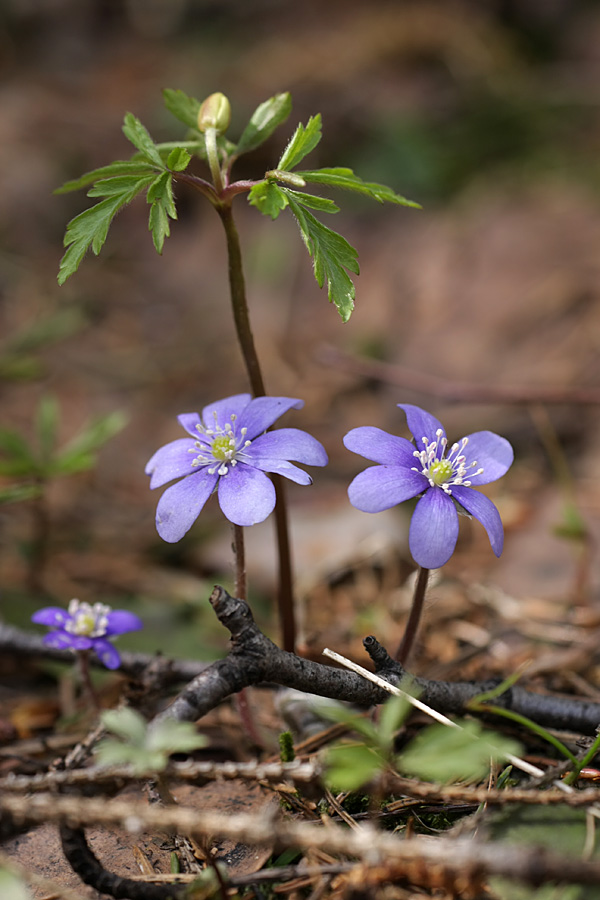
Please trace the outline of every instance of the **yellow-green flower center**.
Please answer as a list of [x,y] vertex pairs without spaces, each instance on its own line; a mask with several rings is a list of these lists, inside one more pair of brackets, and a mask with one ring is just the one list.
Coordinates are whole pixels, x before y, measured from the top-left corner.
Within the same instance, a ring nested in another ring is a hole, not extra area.
[[88,636],[91,635],[95,628],[96,624],[95,618],[92,614],[79,613],[75,618],[73,624],[73,629],[75,634]]
[[439,486],[443,484],[448,480],[454,476],[454,468],[451,461],[447,459],[443,459],[441,460],[437,460],[429,466],[427,476],[433,484]]
[[230,460],[236,448],[235,440],[233,436],[229,434],[224,434],[213,439],[211,451],[214,458],[221,461]]

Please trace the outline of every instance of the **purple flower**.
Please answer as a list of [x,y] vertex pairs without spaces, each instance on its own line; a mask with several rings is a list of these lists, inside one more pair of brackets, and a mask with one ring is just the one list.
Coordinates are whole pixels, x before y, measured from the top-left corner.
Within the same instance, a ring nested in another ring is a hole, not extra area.
[[312,465],[325,466],[328,460],[325,450],[318,441],[304,431],[288,428],[264,433],[278,418],[291,408],[301,408],[304,401],[283,397],[260,397],[253,400],[249,394],[240,394],[216,402],[204,408],[200,417],[197,412],[178,415],[178,420],[191,437],[178,439],[159,449],[146,465],[146,474],[151,475],[150,489],[160,487],[176,478],[183,478],[164,492],[157,506],[156,523],[158,532],[165,541],[172,543],[179,541],[192,526],[212,492],[217,488],[220,507],[229,521],[241,526],[256,524],[266,519],[275,506],[275,492],[272,482],[264,473],[278,473],[299,484],[309,485],[313,480],[306,472],[292,464],[290,460]]
[[445,430],[436,418],[413,404],[397,404],[405,411],[409,428],[415,440],[416,446],[406,439],[389,434],[376,427],[365,426],[353,429],[343,438],[346,448],[380,464],[360,473],[350,484],[348,491],[350,502],[364,512],[378,512],[422,494],[412,516],[409,535],[409,544],[412,556],[419,565],[425,568],[438,568],[446,563],[454,551],[458,534],[458,512],[464,512],[478,519],[486,530],[494,553],[499,557],[503,548],[503,526],[497,509],[491,500],[471,487],[495,481],[506,473],[513,461],[513,449],[507,440],[487,430],[469,435],[449,448]]
[[60,607],[47,607],[39,610],[31,617],[34,623],[46,625],[52,629],[43,639],[44,644],[51,647],[76,651],[93,649],[103,664],[110,669],[116,669],[120,664],[120,655],[107,638],[143,628],[143,623],[138,616],[125,610],[112,610],[110,606],[99,603],[92,604],[73,599],[66,610]]

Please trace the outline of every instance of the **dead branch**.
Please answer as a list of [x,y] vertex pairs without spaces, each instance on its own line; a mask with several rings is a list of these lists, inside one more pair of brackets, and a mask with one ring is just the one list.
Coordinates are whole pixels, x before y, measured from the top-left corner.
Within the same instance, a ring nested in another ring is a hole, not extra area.
[[[385,691],[365,681],[360,675],[301,658],[280,649],[259,630],[246,603],[229,595],[222,587],[217,586],[209,599],[219,620],[230,631],[232,640],[230,653],[226,658],[209,666],[188,684],[171,705],[153,721],[168,717],[192,721],[199,719],[230,695],[250,685],[273,683],[322,696],[350,702],[360,707],[367,708],[384,702],[388,697]],[[494,700],[494,704],[519,713],[545,727],[594,736],[600,721],[600,703],[534,693],[518,686],[514,686]],[[422,702],[440,712],[459,715],[468,711],[469,701],[496,686],[499,682],[443,682],[414,677],[413,682]],[[382,645],[370,635],[363,643],[375,666],[376,674],[397,686],[407,675],[406,671],[390,657]]]
[[[331,821],[325,830],[321,825],[283,818],[278,812],[258,816],[254,813],[229,816],[218,812],[180,807],[155,807],[140,802],[68,796],[35,795],[28,799],[16,796],[1,796],[0,801],[2,816],[7,814],[35,825],[47,821],[63,823],[63,834],[69,846],[69,856],[80,854],[83,833],[76,835],[72,833],[91,825],[124,829],[133,832],[156,830],[165,833],[183,833],[198,839],[207,834],[253,845],[272,844],[275,837],[277,851],[293,846],[303,850],[315,849],[364,861],[370,866],[387,866],[419,883],[419,872],[436,871],[451,879],[467,878],[472,882],[494,874],[535,885],[546,881],[600,884],[600,864],[540,849],[481,842],[476,840],[423,837],[406,838],[378,830],[367,824],[353,831]],[[136,900],[138,895],[131,892],[131,885],[141,883],[121,879],[121,892],[112,896]],[[159,900],[177,896],[173,887],[161,886],[162,893],[151,896]],[[144,900],[149,899],[148,884],[144,884]],[[85,853],[84,868],[92,861]]]

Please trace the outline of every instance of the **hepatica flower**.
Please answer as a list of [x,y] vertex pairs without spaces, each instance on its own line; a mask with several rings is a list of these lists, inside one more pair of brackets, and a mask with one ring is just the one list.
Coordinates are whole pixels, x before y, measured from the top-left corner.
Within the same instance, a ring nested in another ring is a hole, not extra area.
[[158,488],[177,478],[182,479],[167,489],[157,505],[156,522],[158,533],[167,542],[177,542],[185,535],[197,518],[212,492],[217,489],[221,510],[232,523],[242,526],[255,524],[265,520],[275,507],[275,491],[272,483],[265,473],[278,473],[299,484],[308,485],[313,479],[290,461],[321,466],[327,465],[327,455],[321,444],[306,432],[291,427],[265,433],[278,418],[291,408],[300,409],[304,401],[283,397],[261,397],[253,399],[249,394],[239,394],[214,403],[203,409],[202,414],[188,413],[178,416],[178,420],[191,437],[181,438],[164,446],[153,455],[146,467],[146,474],[151,476],[150,489]]
[[73,599],[66,610],[59,607],[47,607],[39,610],[31,617],[34,623],[50,626],[51,630],[42,640],[48,646],[61,649],[70,649],[74,651],[94,650],[103,664],[110,669],[116,669],[120,664],[120,654],[108,639],[127,632],[139,630],[143,627],[143,623],[139,617],[127,610],[112,610],[110,606],[100,603],[92,604]]
[[499,557],[503,548],[503,526],[497,509],[490,499],[472,488],[497,480],[506,473],[513,461],[514,454],[510,443],[504,438],[490,431],[476,432],[449,446],[444,428],[436,418],[418,407],[410,404],[398,404],[406,413],[408,425],[415,442],[389,434],[378,428],[368,426],[352,429],[343,440],[347,448],[379,464],[360,473],[350,484],[348,491],[350,502],[360,510],[373,513],[387,509],[404,501],[421,495],[413,514],[409,534],[410,551],[416,562],[424,568],[438,568],[446,563],[454,551],[458,535],[458,512],[465,512],[479,520],[486,530],[494,553]]

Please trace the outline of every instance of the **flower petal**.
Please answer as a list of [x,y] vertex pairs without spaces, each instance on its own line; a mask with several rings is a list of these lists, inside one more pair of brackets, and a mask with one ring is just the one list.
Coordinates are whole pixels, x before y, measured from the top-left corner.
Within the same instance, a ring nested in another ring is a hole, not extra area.
[[255,439],[245,453],[255,465],[257,460],[265,458],[274,459],[292,460],[310,465],[325,466],[329,460],[322,444],[306,432],[295,428],[283,428],[261,435]]
[[166,490],[158,502],[156,516],[156,526],[159,534],[166,542],[174,543],[180,540],[192,526],[213,490],[219,477],[217,473],[210,475],[205,467],[173,485]]
[[198,439],[199,433],[195,425],[203,425],[198,412],[192,412],[190,413],[184,413],[177,416],[179,422],[188,433]]
[[242,526],[249,526],[263,521],[272,511],[275,505],[275,490],[271,481],[263,472],[239,462],[236,467],[230,467],[228,474],[220,479],[218,489],[219,502],[224,515],[233,523]]
[[279,474],[298,484],[307,485],[312,484],[312,479],[310,475],[300,468],[285,460],[279,459],[271,459],[264,456],[257,460],[252,460],[251,466],[260,470],[266,472]]
[[483,494],[467,487],[454,485],[452,489],[452,494],[461,505],[482,524],[488,535],[493,552],[499,557],[503,549],[504,536],[503,527],[499,512],[493,502]]
[[439,488],[431,488],[418,502],[412,517],[409,533],[409,545],[412,556],[419,565],[428,569],[439,568],[446,563],[454,551],[459,531],[458,514],[451,497]]
[[39,610],[34,613],[31,618],[32,622],[52,627],[61,628],[73,618],[64,608],[56,607],[47,607]]
[[82,650],[89,649],[93,646],[93,642],[91,638],[72,634],[64,631],[54,631],[44,636],[43,643],[48,646],[60,649]]
[[121,658],[119,653],[113,645],[109,641],[102,638],[95,638],[93,642],[94,649],[101,662],[109,669],[114,669],[118,668],[121,662]]
[[415,446],[407,439],[390,434],[375,426],[361,426],[353,429],[344,436],[343,442],[347,449],[368,459],[381,464],[403,466],[410,468],[416,464],[414,456]]
[[137,615],[125,610],[113,610],[107,614],[107,619],[106,636],[115,635],[142,629],[144,626],[142,621]]
[[416,447],[419,451],[423,449],[422,437],[426,437],[429,442],[438,440],[436,430],[441,429],[445,437],[446,433],[440,422],[434,416],[417,406],[409,404],[396,404],[405,411],[409,429],[415,439]]
[[422,474],[414,472],[405,467],[395,466],[373,466],[360,473],[354,479],[349,486],[348,495],[351,503],[358,509],[366,512],[373,513],[388,509],[406,500],[416,496],[428,487],[428,482]]
[[231,424],[231,415],[239,418],[244,409],[250,404],[252,400],[251,395],[246,393],[232,396],[205,406],[202,411],[202,421],[207,429],[213,429],[216,425],[224,430],[226,424]]
[[474,469],[483,468],[483,474],[470,476],[467,474],[466,478],[474,485],[486,484],[494,481],[503,476],[510,467],[514,459],[514,451],[508,440],[490,431],[482,431],[468,435],[468,442],[464,451],[467,466],[472,461],[478,462]]
[[176,478],[195,473],[191,463],[195,457],[188,451],[196,450],[194,441],[190,438],[182,438],[162,446],[151,458],[146,465],[145,474],[151,475],[150,488],[154,489],[160,487]]
[[291,408],[300,409],[305,404],[302,400],[284,397],[265,397],[257,397],[249,403],[239,417],[238,426],[247,428],[246,438],[252,440],[267,430],[277,419]]

